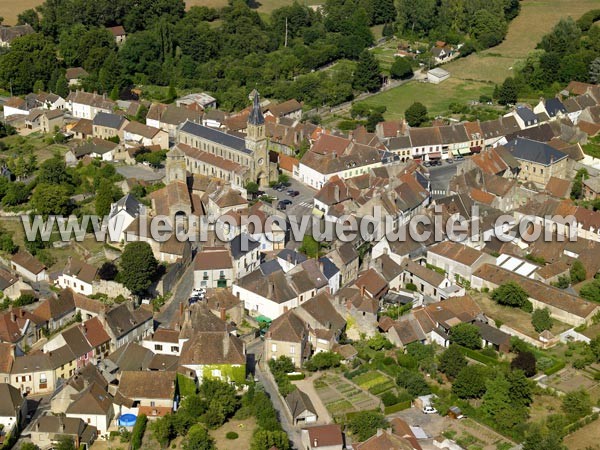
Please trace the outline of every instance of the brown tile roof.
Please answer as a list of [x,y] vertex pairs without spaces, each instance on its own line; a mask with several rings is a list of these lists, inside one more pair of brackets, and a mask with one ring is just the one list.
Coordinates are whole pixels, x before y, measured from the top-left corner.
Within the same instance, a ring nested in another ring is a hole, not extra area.
[[[309,441],[311,444],[311,450],[322,447],[335,446],[342,446],[344,443],[341,426],[337,424],[332,424],[328,425],[323,425],[310,427],[302,429],[308,433]],[[317,442],[317,445],[312,445]]]
[[478,121],[476,122],[466,122],[463,124],[468,135],[472,140],[482,139],[483,137],[483,133],[480,126]]
[[180,339],[189,339],[199,332],[221,332],[226,329],[231,331],[232,327],[218,317],[210,310],[206,304],[201,303],[197,303],[192,305],[186,310],[182,328],[180,335]]
[[124,27],[120,25],[116,26],[110,27],[108,29],[112,34],[113,36],[117,37],[121,36],[125,36],[126,34]]
[[150,139],[154,138],[161,130],[158,128],[153,127],[134,121],[130,121],[124,129],[124,131],[133,134],[138,135]]
[[477,188],[471,188],[470,191],[470,197],[477,202],[485,204],[490,205],[494,202],[495,198],[495,196],[494,195]]
[[298,166],[299,165],[299,161],[297,158],[283,154],[279,154],[279,165],[281,169],[286,170],[289,172],[293,172],[294,168]]
[[279,304],[284,303],[297,297],[297,293],[291,285],[290,281],[290,277],[286,277],[283,271],[276,271],[265,276],[259,271],[255,271],[236,282],[241,287]]
[[46,269],[46,266],[30,254],[22,251],[14,255],[11,259],[11,261],[20,266],[24,268],[30,272],[37,275],[45,269]]
[[286,402],[294,419],[304,412],[309,411],[316,415],[316,410],[310,399],[308,395],[299,389],[296,389],[285,397]]
[[95,348],[110,341],[110,337],[98,317],[95,317],[84,322],[80,327],[86,338],[92,347]]
[[180,143],[175,147],[180,149],[187,157],[201,161],[209,165],[220,168],[224,170],[242,174],[246,172],[248,168],[235,162],[207,152],[198,149],[185,144]]
[[571,182],[567,180],[552,176],[549,180],[545,188],[546,192],[556,197],[561,198],[568,198],[570,194]]
[[67,68],[65,76],[67,80],[69,80],[80,79],[80,78],[88,76],[89,74],[86,70],[81,67],[75,67],[73,68]]
[[118,390],[120,394],[127,398],[134,400],[143,399],[156,399],[173,400],[175,395],[176,376],[176,372],[170,371],[123,371],[120,378]]
[[395,435],[400,436],[408,440],[411,444],[415,450],[422,450],[422,448],[418,442],[416,437],[412,431],[409,425],[402,419],[397,417],[390,420],[390,425],[392,426],[392,430]]
[[35,324],[40,324],[42,320],[25,309],[19,308],[11,308],[13,310],[0,313],[0,341],[15,343],[19,341],[22,337],[22,333],[21,331],[29,320]]
[[407,271],[413,275],[429,283],[434,286],[438,286],[441,285],[445,278],[445,276],[437,272],[419,264],[407,258],[405,258],[400,266],[404,269],[403,270]]
[[321,292],[314,297],[304,302],[299,306],[307,312],[325,328],[336,331],[341,329],[346,325],[346,320],[338,313],[333,305],[333,298],[326,292]]
[[192,338],[185,342],[182,347],[180,356],[179,363],[186,366],[193,365],[225,364],[232,365],[246,365],[246,358],[244,344],[237,336],[233,336],[226,331],[218,332],[203,332],[195,334]]
[[359,275],[354,285],[360,289],[364,288],[366,292],[370,294],[371,297],[378,299],[387,291],[388,286],[387,282],[375,269],[371,268]]
[[382,431],[381,434],[377,434],[373,436],[366,441],[355,446],[356,450],[414,450],[412,444],[406,439],[400,436],[397,436],[386,431]]
[[75,310],[74,294],[71,289],[63,289],[58,295],[57,297],[51,297],[39,305],[33,312],[34,315],[46,321],[60,318],[69,313]]
[[75,307],[84,311],[99,314],[107,310],[107,305],[102,302],[98,300],[92,299],[81,294],[73,292],[73,296]]
[[471,266],[484,255],[484,253],[471,247],[452,241],[445,241],[429,248],[428,251],[458,262],[465,265]]
[[66,414],[106,415],[108,415],[113,407],[113,399],[111,395],[106,392],[103,388],[95,383],[92,383],[80,393],[76,395],[72,402],[66,410]]
[[85,135],[92,135],[93,133],[93,121],[88,119],[81,119],[70,129],[74,133],[79,133]]
[[316,140],[310,150],[315,153],[320,155],[335,154],[341,156],[346,150],[350,146],[351,142],[349,139],[329,134],[323,134]]
[[306,327],[303,321],[291,310],[285,313],[274,320],[272,322],[266,335],[266,338],[276,341],[291,342],[297,343],[302,342],[307,333]]
[[424,128],[413,128],[409,129],[409,134],[411,141],[413,147],[438,146],[442,144],[442,138],[438,127],[428,127]]
[[219,311],[222,307],[226,310],[236,307],[240,306],[240,299],[232,293],[230,289],[217,289],[211,291],[206,294],[206,303],[209,308],[213,311]]
[[198,253],[194,260],[194,270],[208,270],[231,269],[233,265],[232,259],[228,249],[221,247],[215,247],[213,248],[208,248]]
[[10,373],[13,364],[15,351],[15,346],[9,343],[1,342],[0,345],[0,373],[5,374]]
[[595,86],[591,84],[578,81],[571,81],[567,86],[565,89],[572,95],[581,95],[586,93],[589,87],[590,88]]
[[531,298],[540,302],[575,315],[585,319],[596,310],[598,306],[581,298],[549,285],[547,285],[539,281],[530,279],[496,266],[489,264],[485,264],[472,275],[499,286],[509,281],[513,281],[520,285],[528,294]]
[[160,327],[155,332],[152,338],[153,341],[162,342],[174,343],[178,343],[179,339],[179,331]]
[[596,136],[600,130],[600,124],[596,124],[589,122],[581,120],[579,121],[578,121],[577,125],[581,131],[585,132],[588,136]]
[[302,104],[295,99],[293,99],[274,105],[270,105],[265,109],[272,113],[276,117],[278,117],[286,115],[302,109]]
[[78,259],[74,258],[69,258],[67,264],[64,269],[64,273],[70,275],[74,276],[80,280],[87,283],[91,284],[94,280],[97,272],[97,268]]

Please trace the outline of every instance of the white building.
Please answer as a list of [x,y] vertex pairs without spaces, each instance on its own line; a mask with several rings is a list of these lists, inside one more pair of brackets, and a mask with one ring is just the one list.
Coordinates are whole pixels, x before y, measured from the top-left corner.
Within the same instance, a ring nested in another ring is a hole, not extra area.
[[93,294],[93,282],[95,279],[97,271],[96,267],[76,259],[69,258],[68,262],[63,272],[58,277],[56,283],[60,288],[70,288],[75,292],[88,296]]
[[427,73],[427,78],[429,82],[434,84],[438,84],[448,79],[450,76],[449,72],[438,67],[430,70]]
[[19,252],[12,257],[11,262],[11,268],[27,280],[34,282],[38,282],[47,280],[48,276],[45,265],[28,253],[23,252]]

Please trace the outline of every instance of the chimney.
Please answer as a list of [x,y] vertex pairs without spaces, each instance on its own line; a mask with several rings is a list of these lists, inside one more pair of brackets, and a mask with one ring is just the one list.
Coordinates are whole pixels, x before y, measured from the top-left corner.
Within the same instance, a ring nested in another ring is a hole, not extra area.
[[339,203],[340,199],[340,190],[338,184],[334,185],[334,199],[336,203]]
[[228,333],[226,329],[223,336],[223,352],[225,357],[228,355],[229,351],[230,341]]
[[182,303],[180,303],[179,308],[179,317],[182,318],[183,318],[184,310],[184,304]]
[[17,317],[15,311],[13,310],[11,310],[10,317],[12,322],[16,322]]
[[274,283],[269,280],[268,285],[268,289],[267,298],[270,299],[273,297],[274,289]]
[[221,307],[220,310],[220,316],[221,320],[226,320],[226,311],[225,307]]
[[381,428],[378,428],[377,431],[376,436],[378,436],[378,437],[382,435],[384,432],[385,431]]
[[81,328],[84,335],[87,335],[87,328],[85,324],[83,324]]
[[366,290],[364,285],[361,285],[360,288],[360,292],[361,296],[365,296],[365,294]]

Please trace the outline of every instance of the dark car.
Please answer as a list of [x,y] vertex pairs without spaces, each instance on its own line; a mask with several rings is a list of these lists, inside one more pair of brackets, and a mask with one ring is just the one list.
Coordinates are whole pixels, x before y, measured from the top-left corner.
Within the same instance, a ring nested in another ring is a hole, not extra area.
[[442,165],[441,161],[437,160],[433,160],[430,162],[431,166],[438,166]]
[[454,159],[450,159],[450,158],[446,160],[448,164],[453,164],[454,161],[452,160]]
[[285,190],[286,186],[282,184],[278,184],[274,186],[273,189],[279,192],[283,192]]
[[292,197],[295,197],[299,195],[299,191],[293,190],[289,190],[287,194]]
[[284,211],[286,210],[287,206],[287,204],[285,202],[281,201],[279,201],[277,205],[277,210]]
[[430,161],[424,161],[423,164],[424,167],[430,167],[432,165]]
[[291,205],[292,203],[293,202],[289,199],[283,199],[279,202],[284,204],[287,205]]

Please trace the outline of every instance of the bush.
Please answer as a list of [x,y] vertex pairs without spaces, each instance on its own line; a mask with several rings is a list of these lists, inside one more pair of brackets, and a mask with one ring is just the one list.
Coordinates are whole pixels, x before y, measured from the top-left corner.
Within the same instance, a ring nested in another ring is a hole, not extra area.
[[544,372],[545,375],[548,376],[552,375],[558,372],[563,369],[566,365],[565,361],[561,360],[559,360],[551,367]]
[[231,432],[227,432],[225,436],[227,440],[234,440],[238,438],[239,436],[236,432],[230,431]]
[[144,414],[140,414],[137,418],[136,422],[133,428],[131,436],[131,446],[132,450],[137,450],[141,448],[142,440],[144,434],[146,429],[147,423],[147,416]]
[[411,407],[411,402],[409,399],[408,401],[400,402],[394,405],[387,407],[383,408],[386,415],[392,414],[403,410],[408,409]]
[[392,392],[388,391],[389,392],[386,392],[381,395],[381,399],[383,403],[386,407],[394,405],[398,402],[398,399],[396,395]]

